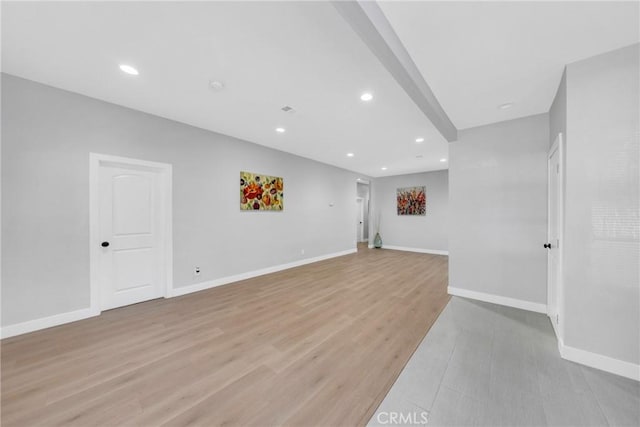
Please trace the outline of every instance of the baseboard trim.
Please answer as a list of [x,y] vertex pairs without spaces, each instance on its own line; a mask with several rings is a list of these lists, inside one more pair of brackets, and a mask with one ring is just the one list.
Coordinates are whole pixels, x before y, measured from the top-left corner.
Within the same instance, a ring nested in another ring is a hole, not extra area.
[[573,347],[567,346],[559,339],[559,348],[561,357],[564,359],[627,378],[640,382],[640,365],[635,364]]
[[[247,279],[308,264],[357,252],[356,248],[306,259],[236,275],[205,282],[183,287],[175,288],[170,290],[168,297],[174,297],[183,295],[238,281]],[[0,339],[9,338],[15,336],[85,319],[99,315],[100,311],[88,308],[78,310],[59,314],[12,325],[5,326],[0,329]]]
[[[640,365],[635,364],[584,350],[565,345],[562,339],[560,338],[553,322],[551,322],[558,342],[558,348],[560,355],[563,359],[567,360],[617,375],[625,377],[633,380],[640,381]],[[453,287],[448,287],[448,294],[457,296],[521,309],[540,313],[547,314],[547,305],[479,292]]]
[[248,272],[216,279],[187,286],[172,289],[169,296],[175,297],[216,287],[239,281],[248,279],[296,267],[321,261],[358,252],[356,248],[300,260],[289,263],[274,266]]
[[487,302],[510,307],[521,309],[534,312],[546,314],[547,312],[547,308],[546,304],[543,304],[501,296],[458,288],[449,286],[447,292],[451,295]]
[[394,246],[384,245],[381,249],[387,249],[394,250],[411,252],[420,253],[424,253],[438,255],[444,255],[448,256],[448,251],[431,249],[415,248],[398,246]]
[[24,334],[56,326],[81,320],[99,315],[100,313],[89,308],[88,308],[78,310],[59,314],[47,317],[2,327],[0,331],[0,336],[2,339]]

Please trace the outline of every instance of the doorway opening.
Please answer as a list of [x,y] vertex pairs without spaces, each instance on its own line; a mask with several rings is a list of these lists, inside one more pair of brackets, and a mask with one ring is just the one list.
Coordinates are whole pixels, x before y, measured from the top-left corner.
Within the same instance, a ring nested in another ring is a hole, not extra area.
[[356,240],[358,244],[363,243],[367,243],[369,240],[369,226],[370,196],[370,186],[369,182],[358,178],[356,185],[357,185],[357,193],[356,202],[357,206],[356,217],[356,234],[357,238]]

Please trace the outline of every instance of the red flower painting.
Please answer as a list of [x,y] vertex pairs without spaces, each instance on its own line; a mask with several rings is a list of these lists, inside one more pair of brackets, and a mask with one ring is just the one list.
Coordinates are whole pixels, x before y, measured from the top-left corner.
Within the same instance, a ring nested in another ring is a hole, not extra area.
[[284,207],[283,203],[284,193],[284,189],[283,178],[269,176],[248,172],[240,172],[240,210],[265,210],[282,211]]

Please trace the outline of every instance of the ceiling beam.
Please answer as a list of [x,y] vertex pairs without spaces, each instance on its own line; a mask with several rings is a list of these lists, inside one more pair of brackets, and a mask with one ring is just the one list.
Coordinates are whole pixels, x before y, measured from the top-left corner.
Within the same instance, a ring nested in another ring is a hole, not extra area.
[[443,109],[384,14],[375,1],[345,1],[335,0],[332,4],[396,80],[414,102],[445,138],[449,142],[457,140],[457,130]]

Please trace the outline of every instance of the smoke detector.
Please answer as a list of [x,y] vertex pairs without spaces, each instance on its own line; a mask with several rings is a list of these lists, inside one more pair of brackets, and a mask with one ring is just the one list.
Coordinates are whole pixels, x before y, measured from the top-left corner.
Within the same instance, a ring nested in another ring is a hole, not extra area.
[[211,80],[209,83],[209,88],[214,91],[217,92],[221,91],[224,87],[224,85],[222,82],[215,80]]

